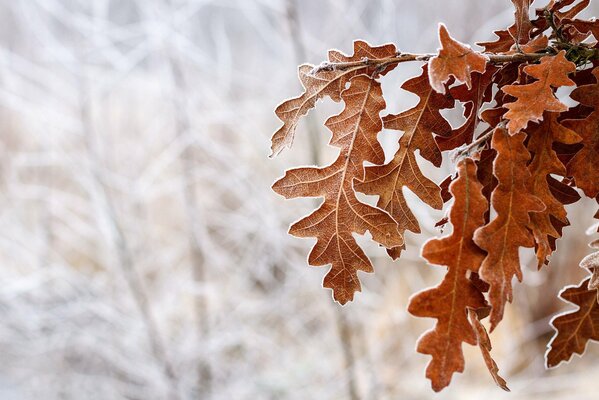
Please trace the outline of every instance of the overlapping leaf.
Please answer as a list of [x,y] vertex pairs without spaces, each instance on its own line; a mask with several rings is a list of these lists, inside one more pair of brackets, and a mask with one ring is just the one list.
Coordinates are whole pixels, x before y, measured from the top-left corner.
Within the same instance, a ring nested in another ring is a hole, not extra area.
[[[563,122],[564,126],[575,131],[578,135],[582,137],[582,147],[568,163],[567,167],[569,175],[573,176],[577,187],[583,190],[586,195],[590,197],[596,197],[599,193],[599,111],[599,83],[595,83],[588,85],[580,86],[572,92],[571,97],[582,104],[588,106],[593,107],[593,112],[587,117],[583,119],[573,120],[567,120]],[[593,73],[599,82],[599,68],[595,68]]]
[[[327,63],[316,68],[306,65],[300,67],[300,77],[305,93],[280,105],[276,112],[284,125],[273,135],[273,155],[291,144],[298,121],[323,97],[345,102],[345,109],[325,123],[333,133],[330,144],[339,148],[339,156],[330,166],[292,169],[272,187],[285,197],[324,197],[320,208],[291,226],[290,234],[317,238],[308,260],[312,266],[331,265],[323,286],[333,289],[334,299],[345,304],[361,289],[357,271],[373,271],[372,265],[353,237],[369,231],[394,259],[401,255],[404,231],[420,232],[419,224],[402,191],[407,188],[432,208],[441,208],[444,202],[454,199],[449,215],[436,225],[451,223],[454,232],[444,237],[427,241],[421,253],[429,263],[448,267],[441,284],[412,296],[408,309],[414,316],[436,318],[436,325],[419,340],[418,351],[432,356],[426,374],[436,392],[450,384],[453,374],[464,371],[463,343],[478,344],[486,365],[498,386],[508,390],[490,353],[491,343],[481,319],[489,315],[491,331],[502,320],[507,302],[512,302],[512,278],[522,279],[519,254],[520,247],[535,248],[539,267],[548,261],[565,226],[569,225],[565,206],[580,199],[579,189],[599,201],[599,47],[587,39],[599,35],[597,20],[575,19],[577,14],[588,6],[590,0],[551,0],[532,20],[528,17],[532,0],[511,0],[515,8],[515,24],[498,33],[499,40],[485,44],[486,56],[451,38],[444,25],[439,26],[440,49],[437,55],[401,53],[392,45],[374,47],[357,40],[353,56],[330,50]],[[554,366],[583,351],[587,341],[599,339],[599,251],[587,256],[580,264],[592,274],[578,286],[567,288],[561,296],[579,308],[556,318],[553,323],[557,331],[547,355],[547,366]],[[418,105],[396,115],[379,116],[385,106],[378,78],[402,62],[427,60],[420,75],[405,82],[401,87],[419,97]],[[438,168],[442,162],[441,151],[457,150],[451,154],[457,161],[457,177],[450,176],[439,186],[422,174],[417,162],[417,153]],[[376,135],[384,128],[402,131],[396,155],[387,163]],[[465,122],[453,130],[440,111],[453,108],[456,99],[464,105]],[[578,86],[570,95],[578,104],[569,108],[555,96],[561,86]],[[359,201],[355,191],[379,197],[376,208]],[[493,137],[490,149],[486,140]]]
[[533,27],[529,17],[529,10],[531,3],[535,0],[511,0],[515,8],[515,22],[513,26],[508,29],[516,44],[519,45],[527,44],[530,39],[530,33]]
[[498,185],[493,192],[491,204],[496,211],[497,215],[490,223],[477,230],[474,236],[475,243],[488,253],[482,264],[480,272],[481,278],[490,285],[489,297],[492,308],[490,319],[492,331],[503,317],[505,303],[512,300],[512,290],[511,281],[514,275],[521,281],[522,277],[518,252],[519,247],[534,247],[534,239],[528,228],[530,222],[529,213],[541,211],[545,208],[540,200],[531,193],[530,186],[531,176],[526,166],[530,156],[523,144],[525,136],[523,132],[512,136],[504,129],[499,127],[494,130],[492,141],[492,147],[497,153],[493,166],[493,172],[498,181]]
[[484,217],[488,204],[481,192],[482,186],[477,180],[475,162],[469,158],[458,163],[458,177],[450,186],[450,191],[455,199],[450,214],[450,222],[453,226],[452,234],[443,238],[430,240],[423,246],[422,255],[429,263],[448,266],[447,274],[440,285],[417,294],[410,300],[408,311],[418,317],[436,318],[437,322],[434,329],[422,336],[418,343],[417,352],[431,355],[432,359],[427,368],[426,375],[431,381],[434,390],[438,391],[449,385],[453,373],[464,371],[464,359],[462,351],[462,343],[477,344],[477,333],[468,320],[467,308],[477,309],[485,306],[486,302],[482,293],[468,278],[469,273],[477,272],[485,254],[472,240],[474,231],[484,224]]
[[[399,148],[392,160],[387,165],[367,167],[365,179],[361,182],[356,182],[356,189],[366,194],[379,196],[377,206],[387,211],[396,221],[402,234],[406,229],[415,232],[420,232],[419,224],[409,207],[404,196],[402,189],[407,187],[433,208],[440,209],[443,205],[439,186],[424,176],[417,163],[415,152],[419,151],[420,155],[438,167],[442,159],[432,134],[446,135],[451,131],[451,127],[438,110],[453,107],[454,103],[453,99],[435,92],[429,84],[426,64],[420,76],[411,79],[402,84],[402,89],[415,94],[419,96],[420,100],[416,106],[397,115],[389,115],[384,118],[384,125],[386,129],[400,130],[404,132],[399,142]],[[403,247],[398,247],[388,252],[394,258],[398,258]]]
[[388,248],[401,246],[403,241],[395,222],[386,212],[359,202],[353,189],[354,181],[364,178],[363,162],[368,161],[377,164],[385,162],[383,150],[377,140],[377,135],[383,126],[379,114],[385,107],[379,82],[365,75],[358,75],[350,80],[350,87],[341,94],[346,106],[340,114],[329,118],[326,124],[333,134],[330,144],[341,149],[339,156],[333,164],[323,168],[309,167],[292,169],[273,185],[273,190],[287,198],[302,197],[324,197],[324,202],[316,211],[291,226],[290,233],[299,237],[316,237],[317,241],[309,256],[309,264],[317,266],[333,264],[324,281],[324,286],[333,290],[334,299],[343,304],[353,299],[354,292],[361,289],[357,274],[358,269],[369,273],[373,271],[370,261],[354,240],[352,233],[364,234],[368,230],[377,242]]
[[493,42],[483,42],[478,44],[485,48],[485,52],[501,53],[508,52],[513,48],[515,44],[524,45],[528,43],[533,26],[529,17],[530,4],[535,0],[511,0],[515,7],[514,18],[514,24],[507,29],[499,30],[494,32],[498,38]]
[[[529,130],[528,150],[533,154],[529,170],[532,176],[532,193],[540,199],[545,206],[544,210],[530,214],[530,226],[536,242],[536,253],[539,267],[547,263],[547,257],[552,253],[551,238],[557,239],[562,235],[554,226],[554,219],[560,221],[564,226],[569,224],[563,202],[555,197],[550,186],[549,178],[555,187],[559,187],[562,183],[549,176],[552,174],[566,176],[566,169],[551,146],[556,142],[567,144],[578,143],[582,139],[573,131],[562,126],[558,121],[558,113],[546,113],[542,123]],[[565,184],[564,190],[570,189]]]
[[440,24],[439,29],[439,37],[441,45],[438,55],[429,60],[429,78],[431,87],[436,91],[440,93],[445,93],[445,83],[447,83],[452,75],[459,81],[466,83],[468,88],[472,88],[471,77],[471,73],[476,72],[484,73],[487,61],[485,56],[473,50],[468,46],[457,41],[450,36],[445,25]]
[[[276,108],[275,113],[284,124],[272,136],[271,156],[276,155],[286,147],[291,147],[294,137],[296,128],[301,118],[305,115],[316,105],[317,101],[327,96],[337,102],[341,100],[341,93],[351,78],[359,74],[383,74],[394,68],[394,64],[380,71],[375,68],[366,65],[344,70],[333,69],[319,71],[318,75],[312,74],[315,66],[308,64],[299,66],[298,72],[299,78],[305,91],[299,96],[285,101]],[[372,47],[365,42],[359,40],[354,42],[354,56],[346,56],[334,49],[329,52],[329,62],[359,61],[365,58],[374,60],[395,56],[397,51],[395,46],[391,44],[376,47]]]
[[524,72],[537,80],[533,83],[522,85],[509,85],[502,88],[503,92],[515,97],[516,101],[503,105],[509,110],[504,117],[509,121],[507,126],[510,134],[515,134],[525,128],[530,121],[536,122],[541,120],[544,112],[561,112],[567,110],[567,106],[556,98],[552,88],[575,85],[573,81],[568,78],[569,74],[575,72],[576,66],[565,58],[565,51],[561,51],[557,55],[543,57],[540,64],[530,65],[524,68]]
[[505,391],[510,391],[505,380],[499,375],[499,369],[495,361],[491,356],[490,352],[492,349],[491,341],[485,328],[479,318],[476,311],[472,309],[468,309],[468,313],[470,321],[475,331],[477,337],[477,341],[487,368],[496,384]]
[[492,83],[493,77],[498,68],[489,65],[483,74],[476,72],[472,74],[472,87],[470,88],[465,84],[451,88],[450,93],[453,98],[464,103],[464,114],[466,121],[459,127],[453,130],[449,136],[439,136],[435,139],[441,151],[451,150],[468,143],[472,142],[475,131],[480,121],[479,111],[483,103],[491,101]]

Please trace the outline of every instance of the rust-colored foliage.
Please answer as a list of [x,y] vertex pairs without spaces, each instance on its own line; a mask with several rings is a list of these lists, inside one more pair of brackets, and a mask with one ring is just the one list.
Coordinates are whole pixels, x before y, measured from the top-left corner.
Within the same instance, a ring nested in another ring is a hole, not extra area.
[[577,286],[571,286],[564,289],[559,296],[563,299],[577,306],[578,310],[560,315],[553,319],[552,324],[556,331],[555,336],[551,339],[546,356],[546,364],[549,368],[557,366],[564,361],[568,361],[574,353],[579,354],[583,354],[589,340],[599,341],[599,307],[597,289],[589,289],[589,284],[592,278],[586,278]]
[[[398,224],[399,229],[402,234],[406,230],[419,233],[421,228],[409,207],[402,191],[403,187],[407,187],[433,208],[440,209],[443,204],[439,186],[424,176],[416,161],[415,151],[419,151],[420,155],[438,167],[442,160],[441,154],[434,141],[434,133],[444,135],[451,131],[451,126],[441,115],[439,110],[453,107],[454,102],[453,98],[435,92],[430,85],[427,76],[427,67],[425,66],[420,76],[407,81],[402,85],[403,89],[419,96],[420,100],[416,106],[397,115],[391,114],[384,117],[384,127],[388,129],[404,131],[399,143],[399,148],[392,160],[387,165],[367,167],[365,179],[355,185],[356,189],[366,194],[379,196],[378,207],[388,212]],[[400,256],[403,246],[389,250],[389,254],[395,259]]]
[[498,181],[498,185],[493,192],[491,203],[497,214],[496,218],[476,232],[474,239],[477,245],[488,253],[482,264],[480,274],[482,279],[490,285],[489,297],[492,308],[490,319],[492,331],[503,317],[504,308],[507,301],[512,301],[512,291],[511,280],[514,275],[521,281],[522,277],[518,252],[520,247],[534,247],[534,238],[528,228],[530,221],[528,213],[542,211],[544,207],[539,198],[535,197],[530,190],[531,175],[526,166],[530,156],[523,144],[525,137],[524,133],[520,133],[513,136],[509,135],[506,129],[499,127],[493,132],[492,147],[497,153],[493,166],[493,172]]
[[[335,70],[323,71],[316,75],[312,73],[315,67],[309,64],[299,66],[298,74],[305,91],[298,97],[285,101],[276,108],[275,112],[284,124],[276,131],[272,138],[272,155],[276,155],[286,147],[291,147],[297,125],[302,116],[306,115],[315,106],[317,101],[327,96],[337,102],[341,100],[341,93],[351,78],[359,74],[378,75],[388,72],[392,67],[382,70],[375,69],[368,66],[360,66],[347,70]],[[336,62],[358,61],[364,58],[373,59],[382,59],[396,55],[396,47],[391,44],[375,47],[369,46],[365,41],[354,41],[354,56],[346,56],[335,50],[329,51],[329,61]]]
[[471,323],[474,328],[481,353],[485,362],[485,364],[497,386],[508,392],[510,391],[505,380],[499,375],[499,369],[495,361],[491,356],[490,352],[492,348],[491,342],[486,329],[480,321],[480,318],[476,311],[470,308],[468,311],[469,318]]
[[531,163],[528,168],[532,176],[531,190],[533,194],[539,198],[545,206],[545,209],[530,214],[531,223],[530,228],[535,238],[536,254],[539,268],[544,264],[548,263],[548,256],[552,253],[551,238],[558,239],[562,233],[556,229],[554,219],[565,226],[569,224],[563,202],[557,199],[553,192],[559,189],[566,191],[572,189],[550,176],[552,174],[566,176],[566,169],[551,146],[556,142],[567,144],[573,144],[578,142],[582,139],[573,131],[558,123],[558,113],[546,113],[542,123],[531,128],[529,132],[528,150],[533,154]]
[[[593,111],[587,118],[576,120],[568,120],[564,121],[564,126],[573,130],[579,134],[582,138],[583,148],[568,162],[568,172],[575,179],[577,187],[584,191],[585,194],[590,197],[596,197],[599,193],[599,156],[599,83],[581,86],[574,90],[570,97],[584,105],[593,107]],[[599,68],[595,68],[593,73],[599,81]]]
[[[554,0],[530,17],[531,0],[513,0],[515,21],[510,27],[496,31],[497,41],[482,43],[485,52],[478,52],[450,37],[446,26],[439,25],[440,50],[435,54],[400,53],[392,44],[375,47],[356,40],[352,56],[330,50],[327,61],[318,66],[302,65],[299,70],[304,93],[281,104],[275,111],[284,124],[272,137],[272,155],[291,145],[299,120],[325,96],[344,103],[344,110],[324,123],[333,134],[329,144],[339,149],[337,158],[331,165],[290,169],[272,188],[286,198],[319,197],[324,199],[317,210],[290,226],[290,234],[317,239],[307,261],[312,266],[332,265],[324,280],[324,286],[333,290],[334,299],[344,305],[361,289],[357,271],[373,272],[372,264],[353,236],[368,233],[396,260],[404,248],[404,231],[421,232],[415,212],[417,205],[408,203],[403,190],[408,189],[429,206],[440,210],[446,202],[451,204],[449,217],[437,222],[437,226],[451,225],[451,234],[426,241],[421,252],[426,262],[447,268],[441,284],[412,296],[407,310],[415,316],[436,319],[435,327],[421,337],[416,350],[432,357],[425,373],[436,392],[448,386],[454,373],[463,372],[465,363],[462,344],[478,345],[486,365],[497,386],[509,390],[490,354],[491,342],[482,320],[489,318],[491,333],[502,320],[507,303],[513,301],[512,278],[522,281],[521,249],[536,253],[536,266],[549,265],[564,227],[569,225],[566,205],[576,203],[583,194],[599,201],[599,72],[599,22],[576,17],[589,4],[589,0]],[[547,354],[547,367],[555,366],[575,353],[583,354],[587,341],[599,339],[599,250],[586,257],[580,265],[591,274],[580,285],[566,288],[560,296],[579,307],[554,319],[555,334]],[[387,115],[380,77],[407,61],[423,62],[421,74],[404,82],[400,88],[419,97],[416,105],[404,111]],[[421,160],[439,169],[445,152],[457,171],[438,184],[420,169]],[[383,128],[401,132],[398,151],[387,161],[379,139],[385,135]],[[458,102],[464,105],[464,123],[453,129],[440,112],[453,109]],[[564,86],[575,86],[570,96],[577,104],[569,108],[556,90]],[[375,207],[358,192],[377,197]],[[591,247],[599,248],[599,240],[594,240]]]
[[539,121],[545,111],[556,112],[566,111],[568,107],[556,98],[552,88],[558,88],[562,86],[571,86],[575,84],[567,75],[576,71],[576,66],[565,58],[565,51],[561,51],[557,55],[543,57],[540,64],[530,65],[524,68],[524,73],[538,80],[532,83],[523,85],[509,85],[502,88],[504,93],[514,96],[517,100],[504,106],[509,110],[504,117],[509,121],[507,125],[510,134],[514,134],[524,129],[529,121]]
[[432,264],[447,266],[447,273],[440,285],[417,294],[410,300],[408,311],[418,317],[437,318],[436,327],[420,338],[417,349],[419,353],[431,354],[432,358],[425,375],[431,380],[434,391],[438,391],[450,384],[452,373],[464,371],[464,360],[462,350],[462,341],[475,346],[478,336],[468,320],[467,308],[478,309],[487,305],[482,293],[468,278],[469,273],[478,271],[485,254],[474,242],[472,238],[475,230],[484,224],[484,214],[488,206],[487,202],[482,193],[482,186],[477,180],[475,162],[469,158],[458,163],[458,177],[450,186],[450,192],[455,200],[451,210],[449,220],[453,227],[453,233],[447,237],[429,240],[422,249],[422,256]]
[[322,265],[333,264],[324,281],[324,286],[333,289],[335,299],[343,304],[353,299],[354,292],[361,290],[357,271],[373,272],[372,264],[353,238],[352,233],[364,234],[368,230],[376,241],[388,248],[397,247],[403,245],[403,240],[397,229],[395,222],[386,212],[363,203],[358,200],[353,189],[354,181],[364,179],[364,160],[380,165],[384,160],[383,150],[377,140],[377,135],[382,128],[382,123],[379,114],[385,107],[379,82],[364,75],[358,75],[351,79],[349,88],[343,91],[341,95],[347,107],[338,115],[329,118],[325,125],[333,132],[330,144],[341,149],[338,159],[330,166],[322,168],[308,167],[290,170],[272,186],[276,192],[288,198],[307,196],[314,197],[324,197],[324,202],[316,211],[292,225],[289,232],[297,237],[317,237],[317,242],[309,255],[309,263],[313,265]]
[[432,88],[439,93],[445,93],[445,83],[449,82],[450,76],[454,76],[457,80],[466,83],[468,88],[472,88],[471,79],[471,73],[474,72],[484,73],[487,60],[485,56],[472,50],[469,46],[463,44],[453,39],[449,34],[445,25],[440,24],[439,29],[439,38],[442,47],[437,55],[430,59],[429,64],[429,78]]

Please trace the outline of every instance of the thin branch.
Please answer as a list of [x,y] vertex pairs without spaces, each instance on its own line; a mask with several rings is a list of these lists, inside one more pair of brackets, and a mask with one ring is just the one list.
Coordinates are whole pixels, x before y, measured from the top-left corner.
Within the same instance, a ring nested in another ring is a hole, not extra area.
[[488,140],[492,136],[495,126],[492,126],[487,129],[475,140],[469,144],[457,149],[455,154],[454,159],[460,158],[463,155],[469,154],[472,149],[476,148],[480,145]]
[[[310,73],[315,74],[323,71],[344,70],[358,69],[367,66],[377,67],[382,70],[386,67],[404,62],[417,61],[427,61],[438,54],[423,54],[400,53],[393,57],[377,59],[364,58],[358,61],[344,62],[324,62],[313,69]],[[550,53],[535,53],[495,54],[491,54],[481,53],[487,57],[489,62],[495,64],[499,64],[513,62],[522,62],[535,61],[549,54]]]

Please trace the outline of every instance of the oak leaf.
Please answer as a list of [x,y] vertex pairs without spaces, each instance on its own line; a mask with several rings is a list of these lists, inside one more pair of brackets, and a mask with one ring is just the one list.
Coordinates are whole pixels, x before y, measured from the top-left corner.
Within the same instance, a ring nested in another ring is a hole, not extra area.
[[[301,118],[307,114],[316,105],[317,101],[325,97],[329,97],[336,102],[341,101],[341,93],[351,78],[359,74],[378,75],[384,74],[396,66],[391,65],[380,71],[373,67],[365,65],[346,70],[326,69],[320,71],[316,74],[312,73],[316,67],[307,63],[298,67],[298,75],[304,91],[300,96],[284,101],[275,109],[275,113],[284,124],[272,136],[271,157],[279,153],[286,147],[291,147],[294,137],[296,128]],[[357,40],[354,44],[354,56],[346,56],[334,49],[329,52],[329,62],[359,61],[365,58],[373,60],[396,56],[397,48],[391,44],[374,47],[363,41]]]
[[341,113],[328,119],[326,125],[332,132],[331,145],[340,148],[340,155],[334,163],[324,168],[310,167],[291,169],[273,185],[273,190],[287,198],[304,197],[324,197],[324,202],[316,211],[292,225],[289,232],[297,237],[316,237],[317,241],[308,258],[309,264],[316,266],[332,264],[332,268],[325,277],[324,286],[332,289],[335,300],[343,304],[353,299],[354,292],[362,289],[356,271],[373,272],[373,267],[370,261],[356,242],[352,233],[364,234],[368,229],[377,242],[388,248],[401,246],[403,241],[395,222],[386,212],[360,202],[354,191],[354,181],[364,179],[363,162],[368,161],[377,164],[384,163],[384,152],[377,140],[377,135],[383,127],[379,113],[386,107],[379,82],[365,75],[358,75],[351,79],[349,88],[340,93],[346,105]]
[[482,186],[476,179],[476,165],[472,159],[464,159],[458,163],[458,177],[450,186],[450,191],[455,199],[451,209],[449,218],[453,228],[452,234],[443,238],[428,240],[422,248],[422,255],[429,263],[448,266],[447,273],[439,286],[421,292],[413,296],[410,301],[408,311],[415,316],[422,317],[436,318],[437,322],[434,329],[423,335],[418,342],[417,352],[433,356],[426,370],[426,375],[431,381],[432,387],[436,392],[449,385],[453,373],[464,371],[464,360],[462,349],[463,342],[473,345],[477,345],[477,335],[467,316],[467,308],[477,309],[485,306],[486,302],[482,293],[467,276],[477,272],[485,254],[472,240],[474,231],[484,224],[484,214],[489,205],[481,192]]
[[[427,204],[436,209],[441,209],[443,204],[439,186],[424,176],[417,163],[415,153],[418,149],[419,154],[438,168],[442,160],[441,154],[435,142],[433,134],[446,135],[451,131],[451,127],[438,110],[453,107],[455,101],[448,96],[435,92],[430,85],[427,76],[427,66],[424,65],[420,76],[410,79],[402,84],[402,89],[417,95],[420,99],[417,105],[397,115],[391,114],[383,118],[385,128],[404,132],[399,141],[399,148],[391,161],[387,165],[366,167],[365,179],[361,182],[356,182],[355,189],[366,194],[379,196],[377,207],[385,210],[395,219],[402,234],[406,229],[419,234],[420,228],[417,220],[410,209],[402,191],[405,186],[421,198]],[[394,258],[400,257],[402,246],[388,252]]]
[[521,85],[509,85],[502,88],[503,92],[515,97],[516,101],[503,105],[509,110],[504,117],[509,121],[507,125],[510,134],[514,134],[525,128],[529,121],[537,122],[541,120],[544,112],[564,112],[568,107],[556,98],[552,89],[576,84],[567,77],[576,70],[576,66],[565,58],[565,51],[560,51],[557,55],[543,57],[540,64],[529,65],[524,68],[524,73],[538,80],[532,83]]
[[555,367],[564,361],[568,361],[574,353],[582,355],[589,340],[599,341],[599,305],[597,296],[597,289],[588,289],[591,278],[586,278],[577,286],[571,286],[567,287],[558,295],[563,299],[577,306],[577,310],[564,313],[554,318],[551,323],[556,332],[548,344],[548,350],[546,354],[546,366],[549,368]]
[[588,85],[580,86],[573,91],[571,95],[572,98],[584,105],[594,107],[592,112],[586,119],[566,120],[562,122],[564,126],[574,131],[582,137],[582,147],[567,164],[568,174],[573,176],[577,187],[581,189],[589,197],[596,197],[599,193],[599,146],[599,66],[592,71],[598,83]]
[[485,48],[485,52],[500,53],[507,53],[514,49],[516,44],[521,45],[525,45],[529,42],[531,31],[533,27],[529,17],[529,9],[533,0],[511,0],[515,8],[514,17],[515,23],[506,29],[498,30],[494,32],[498,38],[493,42],[483,42],[477,43]]
[[530,40],[530,33],[533,27],[529,17],[529,9],[533,0],[511,0],[515,8],[515,14],[514,12],[515,21],[514,25],[508,29],[515,42],[518,46],[523,44],[527,44]]
[[439,136],[435,138],[441,151],[450,150],[454,149],[462,145],[472,142],[475,131],[480,121],[479,110],[484,103],[491,101],[493,77],[498,68],[489,65],[483,74],[476,72],[472,74],[472,87],[468,88],[467,84],[453,87],[450,89],[450,93],[453,98],[464,103],[464,114],[466,121],[459,127],[453,130],[449,136]]
[[469,318],[471,323],[474,328],[477,337],[477,341],[487,368],[496,384],[505,391],[510,391],[505,380],[499,375],[499,370],[497,364],[491,356],[490,352],[492,349],[491,341],[485,328],[481,322],[479,317],[476,311],[470,308],[468,311]]
[[472,88],[471,77],[471,73],[476,72],[484,73],[487,61],[487,57],[473,50],[468,46],[457,41],[450,36],[445,25],[439,24],[439,37],[441,45],[438,55],[429,60],[429,78],[431,86],[434,90],[440,93],[445,93],[445,84],[453,76],[459,81],[466,83],[468,88]]
[[550,174],[566,176],[566,169],[551,146],[556,142],[571,144],[579,142],[581,138],[573,131],[565,127],[558,122],[558,113],[546,113],[541,123],[532,127],[528,132],[529,138],[527,147],[532,155],[532,160],[528,168],[532,176],[531,183],[532,193],[540,199],[545,206],[544,210],[530,214],[530,227],[536,242],[536,252],[539,268],[547,262],[547,258],[553,252],[550,238],[558,239],[561,235],[555,227],[553,219],[560,221],[564,226],[569,225],[564,204],[554,196],[549,182],[553,182],[554,188],[561,184]]
[[514,275],[521,281],[522,277],[518,253],[519,247],[534,247],[534,238],[528,228],[530,224],[529,212],[543,211],[544,207],[540,200],[531,193],[530,186],[531,176],[526,166],[530,156],[523,144],[526,135],[522,133],[511,136],[503,127],[497,127],[493,133],[492,142],[492,147],[497,153],[493,166],[493,172],[498,181],[498,185],[493,192],[491,199],[491,205],[498,215],[486,225],[475,232],[474,239],[477,245],[488,253],[481,266],[480,272],[481,278],[490,285],[489,299],[492,307],[490,319],[492,331],[502,319],[506,301],[512,301],[512,290],[511,281]]

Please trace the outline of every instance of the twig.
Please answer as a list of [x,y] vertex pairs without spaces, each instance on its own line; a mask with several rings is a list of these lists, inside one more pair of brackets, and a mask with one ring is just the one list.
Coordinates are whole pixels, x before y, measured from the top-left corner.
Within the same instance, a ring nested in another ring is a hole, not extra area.
[[451,158],[455,161],[465,155],[470,154],[470,151],[486,141],[491,138],[495,128],[493,125],[484,131],[478,138],[471,143],[462,147],[457,149]]
[[[325,62],[315,67],[311,72],[313,75],[323,71],[344,70],[358,69],[367,66],[377,67],[383,69],[388,66],[404,62],[417,61],[427,61],[437,55],[435,54],[423,54],[401,53],[393,57],[377,59],[364,58],[358,61],[342,62]],[[488,58],[489,63],[499,64],[513,62],[518,62],[535,61],[543,57],[548,55],[548,53],[526,53],[504,54],[493,54],[481,53]]]

